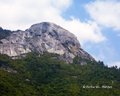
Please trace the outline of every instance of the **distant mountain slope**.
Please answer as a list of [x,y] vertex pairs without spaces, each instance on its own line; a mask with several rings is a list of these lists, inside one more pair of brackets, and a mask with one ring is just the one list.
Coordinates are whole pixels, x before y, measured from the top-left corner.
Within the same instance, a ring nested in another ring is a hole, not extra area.
[[71,63],[73,62],[73,58],[76,56],[91,60],[92,61],[95,59],[89,54],[82,49],[78,40],[77,41],[77,37],[73,34],[59,26],[53,23],[47,22],[42,22],[44,23],[40,23],[32,25],[30,28],[25,31],[17,31],[13,33],[9,36],[1,40],[0,41],[4,44],[0,44],[0,53],[2,54],[6,54],[11,57],[14,58],[18,58],[20,55],[31,52],[38,52],[40,55],[44,53],[43,52],[47,51],[47,52],[60,54],[59,59],[62,60],[67,63]]

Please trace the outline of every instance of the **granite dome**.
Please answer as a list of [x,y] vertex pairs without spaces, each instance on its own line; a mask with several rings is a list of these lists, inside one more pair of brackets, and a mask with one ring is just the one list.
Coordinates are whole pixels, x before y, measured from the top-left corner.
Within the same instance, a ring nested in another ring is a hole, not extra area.
[[91,60],[94,60],[94,58],[82,49],[80,44],[75,35],[64,29],[58,25],[57,25],[53,23],[47,22],[43,22],[41,23],[35,24],[33,25],[28,29],[24,31],[20,31],[20,30],[13,33],[11,35],[4,39],[0,40],[3,44],[0,44],[0,53],[2,54],[6,54],[11,57],[13,58],[17,58],[21,55],[30,52],[38,52],[39,54],[43,54],[43,52],[47,51],[47,52],[60,54],[59,60],[60,59],[67,63],[71,63],[73,62],[73,58],[76,56]]

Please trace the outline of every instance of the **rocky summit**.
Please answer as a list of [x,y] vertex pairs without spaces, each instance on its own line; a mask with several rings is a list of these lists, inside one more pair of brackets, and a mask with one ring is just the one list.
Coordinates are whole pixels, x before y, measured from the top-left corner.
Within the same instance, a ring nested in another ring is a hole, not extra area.
[[[95,59],[94,58],[82,49],[80,44],[76,36],[68,31],[57,25],[53,23],[47,22],[44,22],[36,24],[33,25],[28,29],[24,31],[19,30],[14,32],[9,36],[5,38],[0,40],[0,42],[3,42],[0,45],[0,52],[1,54],[5,54],[13,58],[13,59],[18,58],[22,56],[25,56],[26,53],[33,52],[38,52],[40,55],[47,51],[47,52],[51,53],[55,53],[60,54],[59,59],[65,62],[66,63],[71,63],[73,62],[73,58],[76,56],[91,60],[91,61]],[[56,57],[52,57],[53,59]]]

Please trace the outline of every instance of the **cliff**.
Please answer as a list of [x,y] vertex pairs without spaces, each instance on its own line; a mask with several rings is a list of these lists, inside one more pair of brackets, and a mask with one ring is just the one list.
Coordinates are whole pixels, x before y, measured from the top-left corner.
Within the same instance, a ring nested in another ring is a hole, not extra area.
[[68,31],[57,25],[53,23],[46,22],[42,22],[42,23],[35,24],[33,25],[28,29],[24,31],[21,31],[21,30],[13,32],[11,35],[5,38],[0,40],[0,53],[2,54],[6,54],[11,57],[15,59],[16,58],[18,58],[22,56],[25,56],[26,53],[33,52],[38,52],[40,55],[44,53],[43,52],[47,51],[47,52],[60,54],[59,59],[62,60],[67,63],[71,63],[73,62],[73,58],[76,56],[91,60],[91,61],[95,59],[94,58],[82,49],[80,44],[76,36]]

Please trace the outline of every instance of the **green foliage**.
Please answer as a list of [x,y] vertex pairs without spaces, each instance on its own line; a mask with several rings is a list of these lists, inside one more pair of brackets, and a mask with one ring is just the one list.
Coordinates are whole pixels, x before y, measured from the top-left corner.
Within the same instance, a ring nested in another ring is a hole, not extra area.
[[[13,32],[9,30],[5,30],[0,27],[0,39],[6,38],[7,36],[11,36],[9,35]],[[0,41],[0,43],[1,43],[1,42]]]
[[[17,71],[17,73],[11,72],[7,72],[2,69],[0,69],[0,96],[120,96],[120,90],[119,92],[120,84],[120,70],[115,67],[108,68],[108,67],[104,65],[104,63],[100,61],[98,62],[94,61],[90,61],[86,59],[78,58],[80,57],[75,57],[72,64],[66,64],[63,62],[59,60],[52,59],[51,57],[57,57],[58,59],[58,54],[49,53],[45,52],[44,54],[39,57],[39,53],[34,53],[30,52],[32,53],[28,53],[26,57],[20,59],[16,59],[14,60],[9,58],[8,56],[0,54],[0,67],[3,65],[12,68],[12,69]],[[79,60],[84,61],[89,65],[81,65],[77,64],[78,59]],[[101,88],[83,88],[83,86],[98,86]],[[112,88],[102,88],[103,84],[105,86],[112,86]]]

